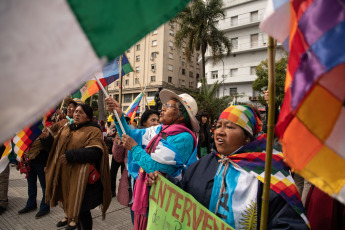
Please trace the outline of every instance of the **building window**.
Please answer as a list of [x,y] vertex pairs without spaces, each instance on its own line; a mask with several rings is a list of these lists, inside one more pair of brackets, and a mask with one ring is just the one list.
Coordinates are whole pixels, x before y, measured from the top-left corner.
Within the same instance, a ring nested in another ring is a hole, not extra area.
[[133,100],[140,94],[138,93],[133,93]]
[[169,46],[171,49],[172,51],[174,47],[174,45],[172,41],[169,41]]
[[185,69],[182,69],[182,75],[185,75]]
[[217,79],[218,77],[218,71],[212,71],[211,73],[212,79]]
[[199,74],[197,72],[196,77],[197,81],[199,78]]
[[185,61],[182,61],[182,66],[185,66],[186,65]]
[[172,65],[168,65],[168,69],[169,71],[173,71],[173,66]]
[[119,81],[116,81],[116,86],[119,86]]
[[137,44],[136,46],[136,50],[140,50],[140,44]]
[[251,47],[257,47],[258,45],[258,34],[251,34],[251,38],[250,36],[251,42]]
[[183,80],[180,79],[180,85],[184,86],[185,84],[185,80],[181,79]]
[[125,85],[129,85],[129,80],[125,80]]
[[155,82],[156,80],[155,76],[151,76],[151,82]]
[[155,30],[151,33],[154,35],[158,34],[157,33],[157,30]]
[[137,55],[136,58],[136,62],[139,62],[140,60],[140,55]]
[[193,72],[191,71],[189,71],[189,77],[193,78]]
[[185,47],[182,47],[182,53],[185,54]]
[[256,75],[255,67],[256,68],[255,66],[251,66],[250,69],[250,75]]
[[232,49],[238,49],[238,38],[232,38],[231,41]]
[[147,97],[151,97],[155,96],[156,92],[147,92]]
[[152,51],[150,60],[153,61],[155,57],[156,59],[158,52],[153,52]]
[[156,64],[151,64],[151,71],[154,72],[156,71]]
[[258,20],[258,11],[254,11],[250,13],[250,18],[251,22],[257,22]]
[[168,76],[168,83],[172,83],[172,77],[170,76]]
[[125,52],[130,53],[130,49],[129,49]]
[[237,26],[238,24],[238,16],[235,16],[231,17],[231,26]]
[[230,88],[230,96],[237,96],[238,92],[237,91],[237,87],[233,87],[235,88]]
[[230,69],[230,77],[234,77],[237,76],[238,70],[238,68],[233,68],[235,69]]
[[169,35],[174,36],[174,34],[173,30],[170,29],[169,31]]
[[173,59],[173,53],[169,53],[169,59]]
[[117,101],[119,101],[118,98],[119,100],[119,96],[120,95],[116,94],[112,96],[114,97],[113,98]]
[[135,78],[135,84],[139,84],[139,79],[137,78]]
[[132,102],[132,94],[124,94],[124,103]]
[[172,29],[175,27],[173,22],[170,22],[170,25]]
[[153,40],[152,42],[152,46],[157,46],[157,40]]
[[198,59],[202,59],[200,58],[200,54],[198,52],[196,55],[196,61],[197,65],[199,65],[199,61],[202,61]]
[[139,72],[140,69],[138,65],[136,68],[136,73],[140,73]]

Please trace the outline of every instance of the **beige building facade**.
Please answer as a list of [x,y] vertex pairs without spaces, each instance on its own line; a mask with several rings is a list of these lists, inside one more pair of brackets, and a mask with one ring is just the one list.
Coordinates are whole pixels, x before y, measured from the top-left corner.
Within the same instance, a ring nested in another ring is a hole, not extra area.
[[[153,98],[160,87],[171,90],[178,94],[183,93],[183,88],[196,89],[198,80],[202,75],[202,64],[197,62],[200,58],[200,52],[195,52],[191,61],[187,61],[183,54],[184,49],[179,49],[174,46],[174,38],[178,24],[169,22],[164,24],[155,30],[148,34],[125,52],[132,67],[136,71],[122,77],[122,105],[124,112],[138,94],[146,87],[146,95],[150,102]],[[113,96],[118,101],[120,80],[118,80],[108,86],[109,95]],[[144,111],[146,103],[143,99],[140,104],[140,114]]]

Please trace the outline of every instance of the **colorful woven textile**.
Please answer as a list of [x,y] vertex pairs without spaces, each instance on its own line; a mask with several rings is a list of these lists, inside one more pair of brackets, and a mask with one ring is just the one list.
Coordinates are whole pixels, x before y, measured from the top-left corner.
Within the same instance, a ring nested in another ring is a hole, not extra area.
[[6,148],[0,160],[0,173],[3,171],[9,162],[9,159],[14,158],[18,159],[16,160],[21,162],[21,158],[23,154],[32,143],[34,141],[35,141],[42,132],[48,117],[52,115],[55,110],[54,108],[53,110],[49,111],[44,117],[30,126],[25,128],[19,132],[10,140],[5,142],[4,144]]
[[247,131],[252,135],[255,135],[261,131],[262,127],[262,123],[261,121],[256,114],[249,106],[241,105],[237,105],[235,106],[230,106],[223,111],[220,116],[219,119],[227,119],[243,128]]
[[[345,68],[345,0],[310,0],[306,1],[294,0],[285,3],[283,7],[289,6],[289,10],[283,11],[279,15],[275,14],[276,23],[281,23],[280,17],[289,18],[289,24],[283,29],[289,33],[289,47],[290,51],[285,86],[285,97],[275,131],[283,146],[283,152],[287,162],[292,169],[326,193],[345,204],[345,106],[345,82],[344,78]],[[271,35],[275,35],[273,27],[266,26],[265,31]],[[275,23],[270,17],[264,22],[267,26]],[[279,7],[278,1],[272,1],[271,5]]]
[[[300,196],[297,190],[293,179],[289,171],[289,169],[284,162],[282,153],[275,150],[274,149],[272,157],[272,166],[271,181],[270,188],[282,197],[303,219],[307,224],[309,223],[305,214],[303,206],[301,202]],[[243,169],[249,173],[254,175],[260,181],[264,184],[265,168],[265,161],[266,155],[265,151],[266,147],[266,134],[263,134],[253,141],[239,149],[235,154],[228,157]]]

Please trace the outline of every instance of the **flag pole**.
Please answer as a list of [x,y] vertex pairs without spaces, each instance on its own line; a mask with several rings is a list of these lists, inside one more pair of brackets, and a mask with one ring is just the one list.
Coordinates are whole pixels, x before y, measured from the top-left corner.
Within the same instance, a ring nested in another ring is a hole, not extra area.
[[118,85],[120,85],[119,90],[119,102],[121,109],[122,107],[122,79],[123,81],[122,76],[122,55],[120,55],[119,60],[119,80],[120,84]]
[[260,226],[260,230],[266,230],[267,228],[268,211],[269,205],[269,199],[270,187],[272,164],[272,157],[274,134],[274,124],[275,102],[275,62],[274,55],[275,57],[274,50],[274,39],[270,36],[268,36],[268,79],[269,101],[269,105],[267,127],[267,137],[266,150],[265,171],[264,186],[263,190],[262,201],[261,213]]
[[[133,69],[133,67],[130,61],[125,53],[124,54],[126,57],[133,70],[133,72],[135,76],[138,80],[139,85],[142,91],[143,91],[143,88],[140,82],[139,78],[135,69]],[[144,92],[144,95],[143,95],[147,105],[148,105],[149,110],[150,108],[150,106],[147,100],[146,96],[146,92]],[[146,87],[145,88],[146,90]]]
[[[126,133],[120,119],[118,114],[116,110],[114,109],[113,111],[117,120],[119,124],[123,134],[127,134]],[[95,74],[94,77],[96,80],[98,84],[102,90],[106,98],[110,97],[109,96],[105,89]]]

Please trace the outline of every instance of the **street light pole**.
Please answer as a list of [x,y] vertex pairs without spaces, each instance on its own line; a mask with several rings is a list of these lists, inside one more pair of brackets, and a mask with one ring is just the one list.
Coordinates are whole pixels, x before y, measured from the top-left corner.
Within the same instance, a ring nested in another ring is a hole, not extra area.
[[224,62],[221,58],[220,60],[222,61],[223,67],[223,71],[222,75],[223,81],[223,98],[225,95],[225,76],[224,71],[225,73],[224,68]]

